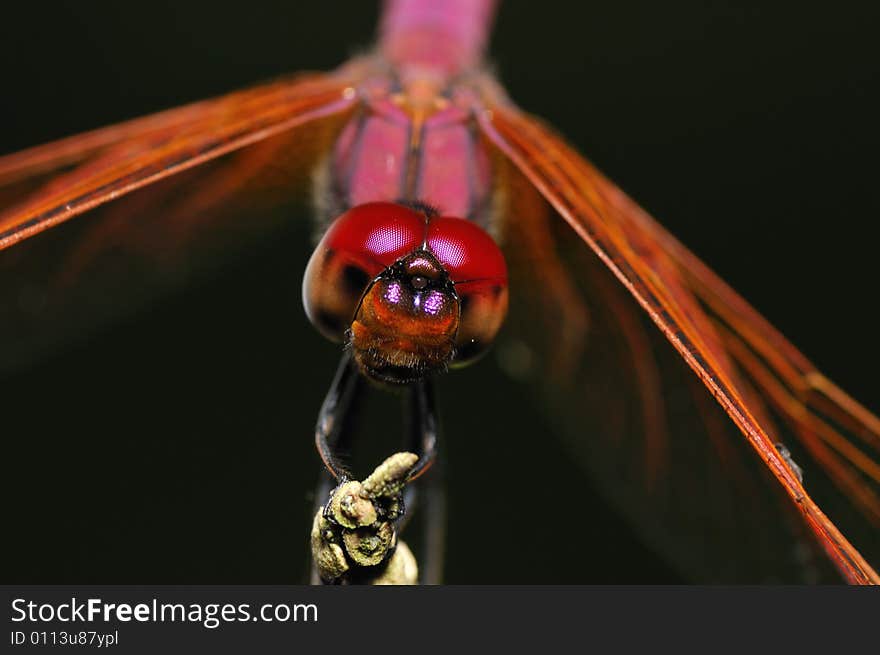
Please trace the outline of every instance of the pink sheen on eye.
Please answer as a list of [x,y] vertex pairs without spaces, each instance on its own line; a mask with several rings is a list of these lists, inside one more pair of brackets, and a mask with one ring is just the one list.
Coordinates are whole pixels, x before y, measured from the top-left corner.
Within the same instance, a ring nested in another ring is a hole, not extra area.
[[468,253],[462,242],[458,240],[444,238],[443,236],[434,236],[430,241],[430,247],[438,259],[446,266],[456,268],[461,266],[467,261]]
[[401,226],[382,226],[372,230],[368,235],[366,239],[366,251],[379,255],[387,253],[398,251],[409,243],[409,234],[407,230]]
[[431,219],[428,226],[427,241],[429,247],[446,270],[453,283],[468,280],[491,279],[507,279],[507,272],[502,253],[489,234],[474,223],[464,219],[447,216],[440,216]]

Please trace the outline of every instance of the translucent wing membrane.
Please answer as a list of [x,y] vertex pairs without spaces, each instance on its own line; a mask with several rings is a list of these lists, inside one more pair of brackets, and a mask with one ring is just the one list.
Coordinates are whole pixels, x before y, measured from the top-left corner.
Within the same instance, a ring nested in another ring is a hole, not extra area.
[[[305,214],[303,203],[316,165],[326,156],[339,129],[358,101],[351,87],[364,72],[358,63],[333,74],[299,76],[51,144],[0,159],[0,293],[4,301],[4,319],[0,328],[0,369],[26,361],[37,351],[101,323],[102,319],[141,307],[152,295],[194,278],[225,258],[280,228],[294,216]],[[90,210],[76,221],[65,221]]]
[[[363,73],[363,65],[356,62],[333,74],[303,75],[88,133],[0,158],[0,187],[15,188],[30,194],[17,200],[7,193],[0,219],[0,250],[100,204],[180,171],[316,119],[343,111],[356,101],[352,85]],[[30,188],[27,180],[69,169],[38,189]]]
[[871,525],[873,541],[865,541],[876,549],[880,544],[880,460],[880,420],[826,378],[771,325],[691,253],[666,233],[647,215],[633,207],[643,224],[661,233],[663,246],[680,267],[683,275],[715,324],[732,357],[739,363],[743,373],[782,417],[787,428],[794,433],[801,448],[806,449],[829,479]]
[[[504,366],[534,376],[562,419],[576,449],[611,498],[629,514],[654,543],[693,575],[718,581],[827,580],[829,559],[849,582],[877,583],[877,575],[860,553],[879,557],[877,492],[880,431],[876,418],[820,375],[782,336],[601,174],[543,125],[502,101],[480,114],[480,124],[515,189],[537,188],[546,205],[521,191],[505,201],[504,239],[521,279],[511,280],[511,322],[508,346],[498,349]],[[518,321],[516,311],[531,302],[543,307]],[[550,206],[565,222],[540,219]],[[829,558],[814,556],[818,544]]]

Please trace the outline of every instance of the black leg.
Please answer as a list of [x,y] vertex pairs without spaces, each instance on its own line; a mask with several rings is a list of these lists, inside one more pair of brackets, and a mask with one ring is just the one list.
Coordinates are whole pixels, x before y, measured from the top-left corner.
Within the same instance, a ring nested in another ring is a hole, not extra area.
[[[316,490],[316,510],[326,503],[332,488],[350,480],[351,476],[338,454],[342,442],[351,431],[346,428],[362,379],[350,351],[345,351],[320,411],[315,432],[316,447],[326,468]],[[407,476],[407,482],[411,482],[427,471],[437,458],[438,426],[432,382],[426,379],[415,382],[406,390],[408,415],[405,449],[416,454],[418,458]],[[419,494],[423,509],[422,528],[424,532],[424,556],[420,565],[422,581],[431,584],[439,583],[441,577],[445,523],[445,498],[440,471],[436,471],[422,485]],[[412,507],[417,499],[415,486],[408,486],[405,491],[405,505]],[[406,513],[396,527],[401,532],[412,513]],[[311,579],[313,583],[321,582],[313,566]]]
[[426,471],[434,461],[437,453],[438,425],[434,399],[433,383],[428,379],[423,379],[412,384],[410,394],[410,414],[411,418],[410,439],[410,446],[419,458],[409,475],[409,481],[414,480]]
[[338,445],[343,426],[360,380],[360,376],[350,351],[346,350],[341,361],[321,408],[315,429],[315,441],[318,452],[328,471],[340,483],[350,479],[349,472],[334,452]]
[[[406,391],[407,396],[404,405],[404,450],[417,454],[419,458],[407,476],[407,482],[413,481],[427,471],[435,462],[437,458],[438,424],[433,394],[433,387],[428,379],[410,384]],[[416,485],[408,485],[404,491],[404,506],[412,510],[416,507],[418,493]],[[401,533],[409,522],[412,512],[408,510],[397,524],[397,530]],[[432,475],[431,484],[436,480]]]
[[[350,477],[344,465],[334,451],[338,449],[345,425],[347,417],[357,393],[360,382],[358,373],[350,351],[345,350],[328,392],[320,410],[315,432],[315,441],[317,449],[325,467],[320,476],[315,492],[315,513],[325,504],[331,491],[336,485],[346,481]],[[310,563],[310,584],[321,584],[314,562]]]

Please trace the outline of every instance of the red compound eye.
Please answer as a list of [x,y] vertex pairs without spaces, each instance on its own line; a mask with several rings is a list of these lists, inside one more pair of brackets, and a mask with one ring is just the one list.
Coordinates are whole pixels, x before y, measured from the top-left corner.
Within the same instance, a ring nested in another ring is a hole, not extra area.
[[443,266],[455,286],[460,304],[460,318],[456,341],[456,351],[453,364],[457,366],[468,364],[483,354],[492,343],[505,318],[508,304],[508,287],[506,263],[500,249],[491,237],[477,225],[464,219],[449,217],[435,217],[429,221],[427,241],[428,246]]
[[375,202],[358,206],[346,212],[336,219],[320,242],[319,247],[341,253],[357,262],[373,277],[402,257],[422,245],[425,233],[426,218],[423,214],[403,206],[385,202]]
[[375,202],[358,206],[347,211],[334,221],[317,246],[308,264],[303,284],[303,302],[309,319],[324,335],[333,340],[341,340],[352,320],[359,300],[371,281],[380,273],[400,258],[421,247],[425,237],[426,219],[422,213],[400,205],[384,202]]
[[460,218],[442,216],[430,219],[427,235],[428,246],[443,266],[453,283],[480,280],[497,280],[506,282],[507,277],[506,263],[500,250],[494,241],[487,233],[474,223]]

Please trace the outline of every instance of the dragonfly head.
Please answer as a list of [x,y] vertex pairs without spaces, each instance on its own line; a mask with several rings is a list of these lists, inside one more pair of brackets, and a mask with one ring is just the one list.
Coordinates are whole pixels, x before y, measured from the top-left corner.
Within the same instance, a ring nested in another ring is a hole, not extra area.
[[303,299],[307,315],[319,331],[333,341],[347,341],[363,374],[385,384],[404,384],[453,366],[468,364],[487,350],[502,324],[507,308],[507,270],[502,254],[490,236],[472,222],[458,218],[435,215],[421,205],[415,208],[386,202],[363,204],[344,213],[332,223],[317,247],[307,267],[303,285]]
[[416,250],[388,267],[369,285],[357,309],[350,331],[350,343],[359,367],[371,378],[387,383],[405,383],[421,377],[430,372],[444,369],[455,355],[455,342],[460,320],[460,300],[451,281],[442,266],[428,250]]

